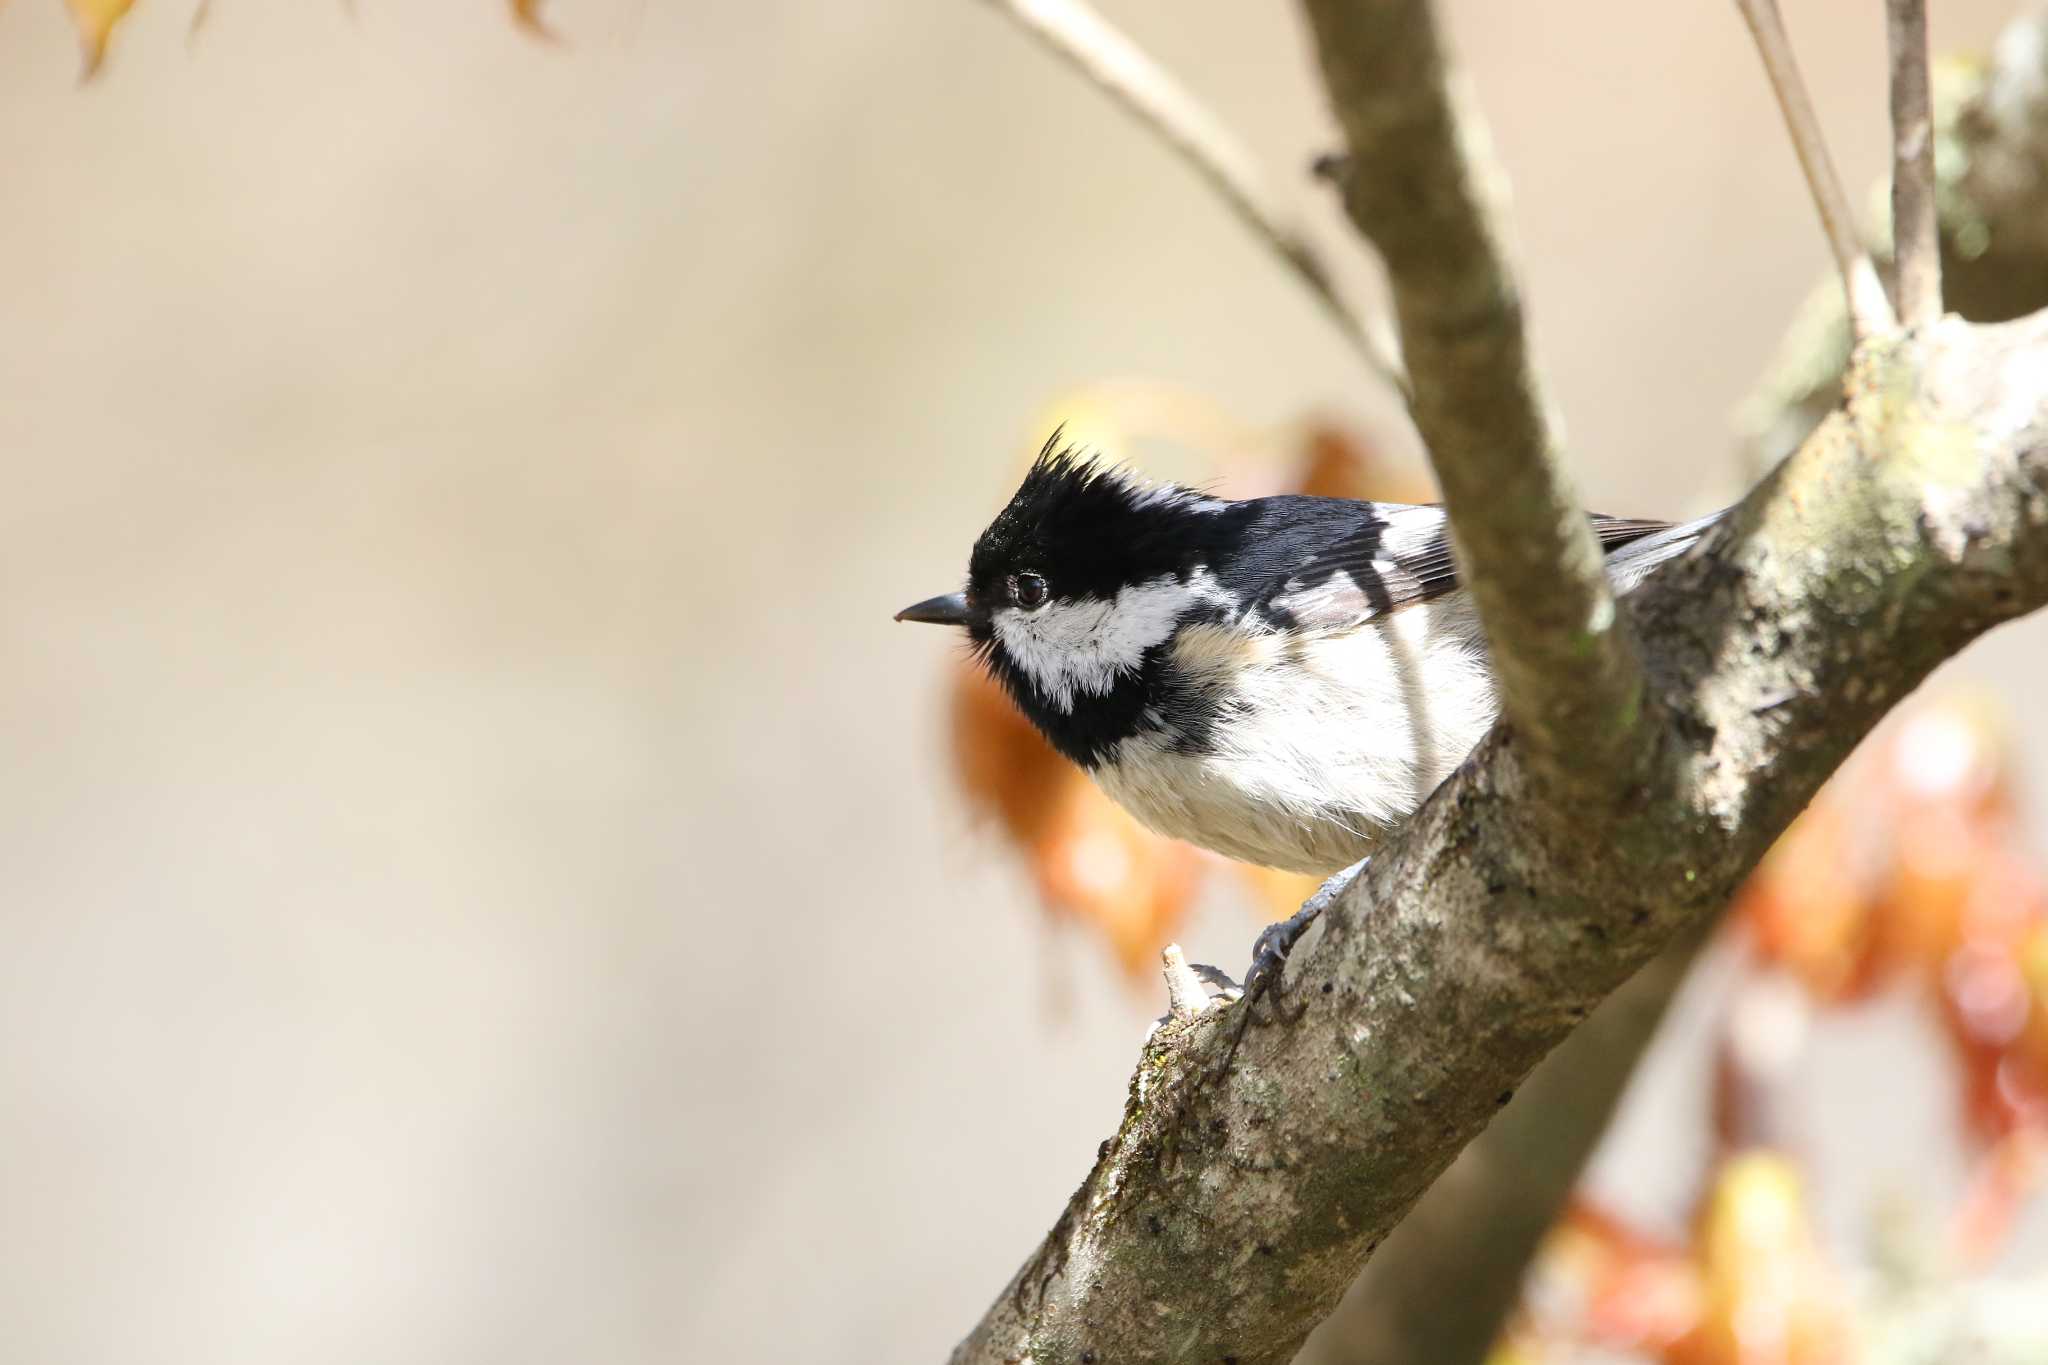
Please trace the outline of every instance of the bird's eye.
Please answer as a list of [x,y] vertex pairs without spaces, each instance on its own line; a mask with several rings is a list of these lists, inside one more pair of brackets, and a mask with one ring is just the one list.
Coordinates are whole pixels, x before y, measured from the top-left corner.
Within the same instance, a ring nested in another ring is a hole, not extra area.
[[1013,577],[1010,582],[1011,595],[1016,604],[1026,610],[1035,610],[1045,604],[1050,593],[1046,579],[1036,573],[1024,573]]

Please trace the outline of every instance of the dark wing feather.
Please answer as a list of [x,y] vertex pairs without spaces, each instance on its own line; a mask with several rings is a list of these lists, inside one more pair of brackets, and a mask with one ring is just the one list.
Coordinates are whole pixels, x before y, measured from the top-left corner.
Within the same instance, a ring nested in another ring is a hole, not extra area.
[[[1340,628],[1445,595],[1459,586],[1443,510],[1437,505],[1349,503],[1348,525],[1328,528],[1338,532],[1269,583],[1256,604],[1261,614],[1278,625],[1314,629]],[[1595,516],[1590,516],[1596,537],[1619,575],[1628,568],[1626,587],[1665,559],[1683,551],[1720,514],[1678,527],[1664,521]],[[1638,556],[1616,553],[1640,541],[1655,552]]]

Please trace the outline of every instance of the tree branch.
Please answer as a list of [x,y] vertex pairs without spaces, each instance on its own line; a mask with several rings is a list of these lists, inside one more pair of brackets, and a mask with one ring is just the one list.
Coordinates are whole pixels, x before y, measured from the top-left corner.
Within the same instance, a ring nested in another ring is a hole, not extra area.
[[[1229,1072],[1217,1074],[1241,1002],[1166,1021],[1147,1039],[1119,1128],[1044,1243],[953,1357],[956,1362],[1286,1361],[1416,1200],[1544,1056],[1663,943],[1710,920],[1797,811],[1883,713],[1977,634],[2048,603],[2048,312],[1992,328],[1946,318],[1908,334],[1872,334],[1857,351],[1845,403],[1690,556],[1670,564],[1625,603],[1643,661],[1644,755],[1630,786],[1577,801],[1554,800],[1551,766],[1516,724],[1498,729],[1377,856],[1297,953],[1289,997],[1305,1006],[1290,1025],[1253,1027]],[[1498,269],[1463,296],[1474,335],[1426,365],[1415,353],[1419,409],[1504,356],[1526,369],[1510,283]],[[1387,122],[1406,141],[1457,149],[1447,98]],[[1396,152],[1390,165],[1422,175],[1411,194],[1469,196],[1470,163],[1434,177]],[[1337,18],[1417,16],[1413,5],[1359,1]],[[1500,257],[1467,241],[1443,243],[1450,256],[1483,271]],[[1495,412],[1540,412],[1532,384],[1494,401]],[[1395,61],[1417,55],[1413,31],[1390,35]],[[1335,59],[1325,57],[1341,113],[1348,108]],[[1370,196],[1353,170],[1346,202]]]
[[1887,34],[1890,57],[1890,95],[1893,147],[1891,198],[1893,224],[1895,301],[1903,325],[1909,328],[1924,326],[1939,317],[1942,309],[1939,247],[1936,221],[1934,151],[1925,0],[1887,0]]
[[[1606,1119],[1702,936],[1684,937],[1622,987],[1534,1071],[1508,1108],[1465,1150],[1390,1237],[1300,1357],[1356,1365],[1474,1361],[1485,1358],[1517,1299],[1527,1262],[1606,1126]],[[1934,135],[1945,150],[1939,190],[1943,236],[1971,317],[1992,322],[2048,303],[2048,176],[2024,168],[2048,166],[2048,12],[2015,21],[1989,67],[1958,63],[1947,71],[1947,88],[1935,102]],[[1832,279],[1815,292],[1827,318],[1817,341],[1810,320],[1791,335],[1796,380],[1768,383],[1749,404],[1749,425],[1787,443],[1764,452],[1750,467],[1760,472],[1777,463],[1838,403],[1850,341],[1843,295]],[[1447,1292],[1456,1294],[1460,1313],[1435,1311]]]
[[1757,46],[1839,271],[1855,333],[1860,338],[1892,327],[1895,321],[1872,263],[1856,234],[1853,217],[1799,71],[1775,0],[1736,0]]
[[[2039,7],[2009,25],[1996,43],[1989,64],[1946,63],[1936,77],[1934,99],[1937,187],[1945,305],[1974,321],[2003,321],[2048,306],[2048,8]],[[1814,290],[1764,378],[1745,401],[1737,419],[1749,471],[1758,476],[1791,453],[1841,400],[1843,375],[1853,340],[1840,290],[1830,283]]]
[[1479,115],[1450,69],[1435,12],[1427,0],[1305,0],[1322,70],[1349,152],[1336,175],[1350,218],[1385,258],[1415,395],[1414,416],[1443,490],[1461,570],[1485,626],[1506,716],[1529,747],[1536,774],[1565,788],[1627,785],[1642,759],[1641,675],[1616,620],[1599,550],[1559,460],[1559,442],[1528,350],[1519,292],[1496,215],[1506,191]]
[[[1354,1365],[1458,1365],[1485,1360],[1518,1303],[1529,1262],[1561,1214],[1633,1073],[1716,920],[1689,929],[1597,1007],[1589,1019],[1538,1065],[1505,1109],[1471,1142],[1390,1235],[1302,1356]],[[1317,1340],[1329,1340],[1333,1349],[1317,1354]],[[1457,1302],[1457,1312],[1442,1311],[1447,1297]]]
[[1993,328],[1946,319],[1908,338],[1880,338],[1861,351],[1848,405],[1738,507],[1702,553],[1672,563],[1627,600],[1656,702],[1670,719],[1640,786],[1627,799],[1573,806],[1532,798],[1523,745],[1499,730],[1425,805],[1328,914],[1320,940],[1301,951],[1290,993],[1307,1007],[1293,1027],[1254,1027],[1227,1076],[1214,1076],[1236,1005],[1161,1026],[1146,1044],[1120,1126],[1054,1231],[954,1357],[955,1361],[1286,1361],[1412,1204],[1552,1047],[1666,940],[1714,915],[1778,834],[1872,725],[1936,666],[1982,632],[2048,601],[2048,313]]
[[1270,190],[1251,155],[1230,130],[1168,72],[1082,0],[990,0],[1004,13],[1152,130],[1202,177],[1247,227],[1288,265],[1374,372],[1399,394],[1407,395],[1408,381],[1385,336],[1344,302],[1326,265],[1292,214]]

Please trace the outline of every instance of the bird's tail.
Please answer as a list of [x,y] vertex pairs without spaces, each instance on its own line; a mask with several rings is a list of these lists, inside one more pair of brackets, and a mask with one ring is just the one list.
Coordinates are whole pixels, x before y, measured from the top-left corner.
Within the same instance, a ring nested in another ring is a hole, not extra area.
[[1659,566],[1683,553],[1700,540],[1705,533],[1725,518],[1733,508],[1725,508],[1708,515],[1661,529],[1618,548],[1608,556],[1609,573],[1617,592],[1626,592],[1634,587]]

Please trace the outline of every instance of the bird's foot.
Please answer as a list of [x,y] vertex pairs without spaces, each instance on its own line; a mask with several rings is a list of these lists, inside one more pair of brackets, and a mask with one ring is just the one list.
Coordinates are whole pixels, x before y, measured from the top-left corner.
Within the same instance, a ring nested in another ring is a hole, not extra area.
[[1323,912],[1340,897],[1370,861],[1368,857],[1330,877],[1289,919],[1268,926],[1253,944],[1251,967],[1247,971],[1236,1006],[1239,1013],[1219,1074],[1228,1072],[1261,997],[1269,997],[1274,1019],[1289,1024],[1302,1017],[1306,1004],[1289,1013],[1280,1003],[1285,991],[1285,968],[1294,947]]

